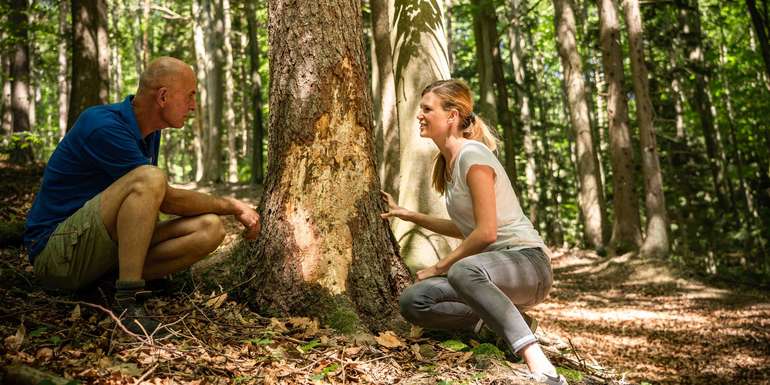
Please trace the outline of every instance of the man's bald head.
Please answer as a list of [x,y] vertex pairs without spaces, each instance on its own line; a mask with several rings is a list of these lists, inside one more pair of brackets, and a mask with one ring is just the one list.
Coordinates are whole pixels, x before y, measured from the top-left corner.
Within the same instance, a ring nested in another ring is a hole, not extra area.
[[161,87],[170,87],[195,77],[194,73],[189,65],[178,59],[171,57],[159,57],[150,63],[140,77],[139,85],[137,94],[140,94],[157,89]]

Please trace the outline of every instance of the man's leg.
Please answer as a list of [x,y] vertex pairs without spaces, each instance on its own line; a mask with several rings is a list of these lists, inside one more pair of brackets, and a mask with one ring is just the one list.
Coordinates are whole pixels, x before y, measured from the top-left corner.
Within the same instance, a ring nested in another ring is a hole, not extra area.
[[143,278],[147,280],[160,278],[177,271],[187,268],[216,249],[223,241],[225,234],[224,226],[220,217],[214,214],[205,214],[200,216],[190,217],[182,217],[160,223],[156,228],[145,261],[143,273]]

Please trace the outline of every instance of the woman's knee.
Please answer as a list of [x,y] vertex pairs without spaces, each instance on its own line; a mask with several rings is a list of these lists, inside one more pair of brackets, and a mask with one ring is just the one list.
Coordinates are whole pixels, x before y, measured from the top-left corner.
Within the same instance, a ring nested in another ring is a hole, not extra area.
[[419,311],[418,308],[419,299],[420,295],[418,290],[416,290],[414,285],[409,287],[403,291],[399,298],[399,307],[401,315],[408,321],[412,323],[416,323],[419,319],[418,315]]
[[466,259],[454,263],[448,271],[447,278],[451,286],[457,290],[475,282],[484,281],[489,280],[483,269]]

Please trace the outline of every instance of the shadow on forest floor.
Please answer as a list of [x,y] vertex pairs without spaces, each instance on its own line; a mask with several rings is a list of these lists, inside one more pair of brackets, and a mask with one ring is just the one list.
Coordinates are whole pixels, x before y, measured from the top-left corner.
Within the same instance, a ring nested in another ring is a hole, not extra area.
[[[174,325],[178,336],[148,344],[120,333],[106,312],[84,302],[100,303],[101,292],[94,290],[86,297],[56,295],[39,290],[24,253],[15,245],[0,245],[0,365],[19,363],[87,383],[118,384],[133,383],[141,378],[149,383],[280,383],[435,384],[443,379],[448,384],[526,384],[514,372],[522,366],[486,359],[467,348],[454,352],[439,335],[383,337],[379,341],[373,336],[344,337],[306,318],[266,318],[231,300],[223,290],[233,286],[226,260],[239,238],[239,224],[226,218],[228,234],[224,245],[211,257],[196,265],[191,273],[173,279],[182,286],[173,296],[159,298],[149,305]],[[585,250],[558,250],[554,262],[555,283],[549,299],[529,312],[540,320],[539,335],[548,351],[562,350],[554,358],[570,357],[572,361],[596,363],[617,373],[615,383],[708,384],[770,384],[770,300],[767,292],[731,286],[720,288],[696,280],[660,261],[640,260],[631,255],[603,259]],[[9,170],[0,162],[1,219],[20,218],[28,208],[40,178],[39,170]],[[245,186],[182,186],[243,199],[256,206],[262,187]],[[468,345],[478,343],[467,337],[460,338]],[[588,378],[571,384],[596,383]]]

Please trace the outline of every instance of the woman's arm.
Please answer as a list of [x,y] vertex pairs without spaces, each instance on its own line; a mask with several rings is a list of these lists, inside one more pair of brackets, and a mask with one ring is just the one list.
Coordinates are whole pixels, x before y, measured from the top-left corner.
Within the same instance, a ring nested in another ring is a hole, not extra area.
[[466,239],[445,258],[441,260],[435,265],[419,271],[417,275],[417,280],[423,280],[433,276],[445,274],[454,263],[468,256],[480,253],[496,240],[497,236],[496,207],[495,192],[494,188],[495,174],[491,167],[484,165],[473,165],[469,170],[466,179],[471,195],[476,226]]
[[394,217],[414,223],[419,226],[439,234],[456,238],[462,239],[463,235],[454,223],[450,220],[430,216],[403,208],[397,205],[391,195],[383,191],[381,194],[383,199],[389,207],[388,212],[381,214],[381,217],[386,219]]

